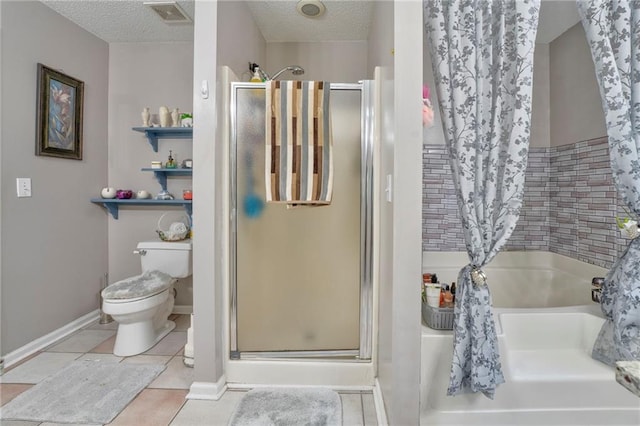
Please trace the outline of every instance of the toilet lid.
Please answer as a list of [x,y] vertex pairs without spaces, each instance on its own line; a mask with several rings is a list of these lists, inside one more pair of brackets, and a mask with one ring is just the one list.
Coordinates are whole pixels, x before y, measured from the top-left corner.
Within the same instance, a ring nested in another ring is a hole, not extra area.
[[152,296],[168,289],[176,280],[170,276],[160,271],[149,271],[142,274],[125,279],[112,284],[105,288],[102,292],[103,299],[131,299]]

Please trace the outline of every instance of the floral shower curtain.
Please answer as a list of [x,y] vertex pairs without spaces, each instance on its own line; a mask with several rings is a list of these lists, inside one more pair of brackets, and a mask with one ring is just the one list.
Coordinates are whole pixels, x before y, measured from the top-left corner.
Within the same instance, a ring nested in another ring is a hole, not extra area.
[[[636,216],[640,216],[640,0],[579,0],[577,4],[595,65],[606,120],[611,167],[615,185],[624,202]],[[594,358],[611,365],[620,360],[640,360],[640,237],[631,241],[625,252],[608,273],[602,290],[601,305],[606,320],[595,343],[592,354]]]
[[491,261],[504,245],[515,228],[522,203],[531,121],[533,59],[540,0],[424,0],[425,22],[442,120],[470,263],[459,272],[455,306],[454,349],[448,395],[470,392],[480,392],[492,399],[497,386],[504,381],[500,363],[496,332],[491,310],[491,295],[481,268]]

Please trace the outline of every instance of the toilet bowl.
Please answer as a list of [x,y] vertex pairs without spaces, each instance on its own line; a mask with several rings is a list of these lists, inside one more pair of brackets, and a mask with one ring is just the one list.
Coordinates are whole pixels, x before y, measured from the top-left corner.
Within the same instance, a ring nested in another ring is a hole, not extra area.
[[167,319],[173,310],[174,302],[173,285],[178,277],[185,277],[191,275],[191,243],[181,243],[154,242],[150,243],[139,243],[137,253],[141,255],[141,262],[143,266],[143,274],[134,276],[109,285],[102,292],[102,311],[119,323],[113,353],[118,356],[133,356],[148,350],[175,328],[175,323]]

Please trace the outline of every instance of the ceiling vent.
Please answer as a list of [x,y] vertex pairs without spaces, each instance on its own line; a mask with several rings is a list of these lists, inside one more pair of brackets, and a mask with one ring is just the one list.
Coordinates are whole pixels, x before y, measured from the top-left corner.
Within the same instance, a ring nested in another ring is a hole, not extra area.
[[175,1],[148,1],[143,3],[144,5],[149,7],[158,14],[163,21],[168,24],[190,23],[193,21]]
[[324,5],[321,1],[317,0],[302,0],[297,3],[297,11],[302,15],[309,18],[317,18],[321,16],[325,13],[326,9]]

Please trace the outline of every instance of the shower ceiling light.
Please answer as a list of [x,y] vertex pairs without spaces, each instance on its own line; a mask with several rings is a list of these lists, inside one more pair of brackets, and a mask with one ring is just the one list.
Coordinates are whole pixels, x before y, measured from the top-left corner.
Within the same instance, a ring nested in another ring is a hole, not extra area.
[[302,0],[298,2],[296,7],[298,12],[302,15],[309,18],[317,18],[321,16],[325,13],[326,9],[324,5],[321,1],[317,0]]
[[162,21],[169,24],[180,23],[189,23],[193,21],[175,1],[147,1],[142,4],[149,7],[161,17]]

